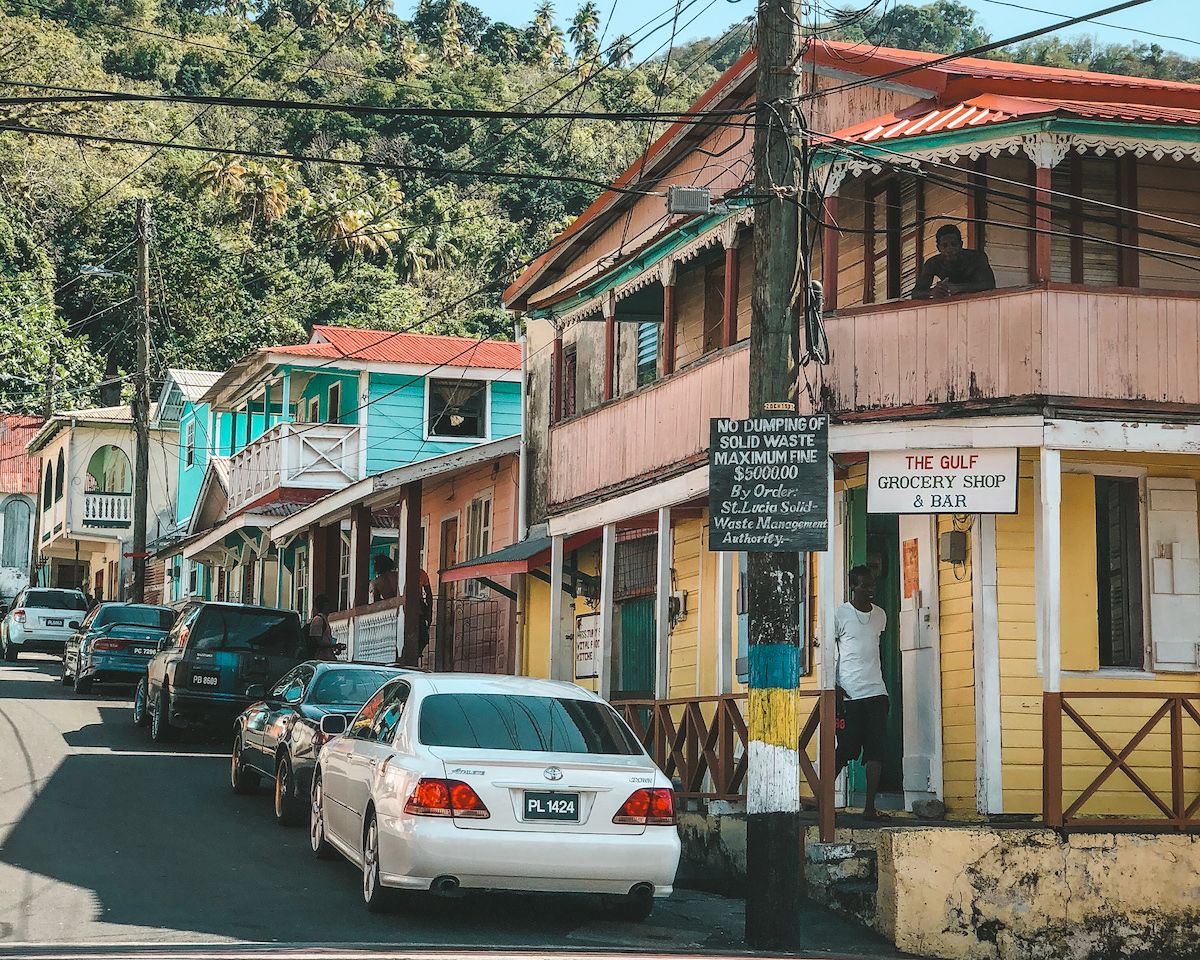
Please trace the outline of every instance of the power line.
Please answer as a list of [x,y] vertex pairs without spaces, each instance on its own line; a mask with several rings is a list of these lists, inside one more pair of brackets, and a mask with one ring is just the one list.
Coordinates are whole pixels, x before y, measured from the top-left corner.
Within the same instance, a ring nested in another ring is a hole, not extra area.
[[1020,34],[912,64],[875,76],[865,77],[838,85],[813,91],[796,98],[797,102],[817,99],[863,86],[881,84],[916,71],[929,69],[968,57],[978,57],[1005,47],[1032,39],[1107,15],[1146,4],[1151,0],[1123,0],[1123,2],[1089,13],[1067,19]]
[[[1137,28],[1109,22],[1095,21],[1096,25],[1159,39],[1181,42],[1200,46],[1200,40],[1187,37],[1153,32],[1142,28]],[[1064,17],[1065,15],[1057,11],[1048,10],[1013,2],[1009,0],[987,0],[985,1],[997,6],[1037,13],[1049,16]]]
[[662,191],[652,192],[616,187],[590,178],[563,174],[537,174],[512,171],[452,168],[349,159],[311,155],[228,148],[97,134],[89,134],[10,124],[0,124],[0,132],[8,132],[68,139],[83,142],[89,141],[156,148],[262,159],[334,165],[379,171],[448,176],[469,176],[487,179],[518,181],[527,180],[574,183],[638,195],[665,195]]
[[393,118],[472,119],[542,119],[585,120],[615,122],[658,122],[665,120],[688,124],[712,124],[713,118],[744,117],[754,113],[749,109],[707,111],[702,114],[693,113],[689,110],[620,112],[578,110],[561,112],[427,107],[393,107],[342,102],[297,101],[274,98],[246,98],[176,94],[147,94],[1,80],[0,85],[62,92],[72,96],[18,97],[0,98],[0,106],[16,106],[41,104],[147,102],[182,103],[250,109],[350,113]]

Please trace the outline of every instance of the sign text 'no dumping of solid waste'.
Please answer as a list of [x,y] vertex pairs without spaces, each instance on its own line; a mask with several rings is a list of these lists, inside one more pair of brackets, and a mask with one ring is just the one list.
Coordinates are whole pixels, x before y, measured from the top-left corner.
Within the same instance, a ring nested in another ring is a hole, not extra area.
[[714,551],[815,552],[827,550],[830,530],[828,491],[828,417],[822,416],[779,415],[742,420],[717,418],[710,420],[709,472],[709,549]]

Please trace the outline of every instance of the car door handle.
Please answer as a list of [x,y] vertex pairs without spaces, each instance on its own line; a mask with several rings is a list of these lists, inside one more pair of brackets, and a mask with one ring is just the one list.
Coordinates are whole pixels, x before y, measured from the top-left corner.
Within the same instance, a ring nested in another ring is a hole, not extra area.
[[378,759],[372,758],[367,761],[369,766],[373,768],[377,766]]

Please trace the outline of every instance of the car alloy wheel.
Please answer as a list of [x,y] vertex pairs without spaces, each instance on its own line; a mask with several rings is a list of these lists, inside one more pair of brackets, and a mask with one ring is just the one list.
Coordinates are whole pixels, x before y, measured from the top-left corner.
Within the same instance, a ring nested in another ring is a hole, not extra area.
[[132,711],[134,725],[140,727],[145,727],[149,721],[149,712],[147,708],[147,680],[143,675],[138,681],[134,693]]
[[389,891],[383,887],[380,878],[378,825],[374,811],[370,812],[364,834],[362,859],[363,873],[363,896],[365,904],[369,912],[382,912],[390,906]]
[[328,859],[332,854],[332,849],[326,838],[323,814],[323,790],[320,778],[318,775],[314,780],[311,796],[310,815],[310,842],[311,850],[318,859]]
[[164,743],[169,741],[172,737],[173,732],[169,722],[169,695],[165,687],[160,688],[150,717],[150,729],[151,739],[157,743]]
[[235,740],[231,751],[230,772],[230,783],[234,794],[248,794],[253,793],[259,784],[260,778],[258,774],[246,768],[243,758],[243,744],[240,732],[235,735]]
[[275,816],[278,823],[285,826],[293,826],[300,822],[302,811],[297,797],[294,778],[289,759],[285,756],[280,758],[277,764],[274,791]]

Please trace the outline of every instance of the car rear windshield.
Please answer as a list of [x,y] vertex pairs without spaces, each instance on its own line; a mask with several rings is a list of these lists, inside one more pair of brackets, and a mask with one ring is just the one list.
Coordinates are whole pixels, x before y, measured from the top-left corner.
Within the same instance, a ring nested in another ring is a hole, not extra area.
[[359,669],[330,669],[323,672],[318,678],[309,698],[310,703],[318,705],[354,705],[361,706],[386,682],[397,674],[391,672]]
[[26,595],[24,602],[25,607],[46,609],[76,611],[86,611],[88,607],[86,600],[81,593],[76,591],[60,590],[31,590]]
[[208,606],[202,610],[191,628],[189,646],[201,650],[250,651],[261,654],[297,656],[301,646],[301,634],[299,618],[294,612],[251,608]]
[[612,709],[605,704],[579,699],[483,693],[447,693],[428,696],[422,702],[419,723],[419,738],[425,745],[520,751],[538,751],[585,754],[638,755],[643,751]]
[[150,606],[124,605],[112,605],[101,608],[93,622],[93,626],[120,625],[130,625],[148,627],[168,632],[175,621],[176,611]]

